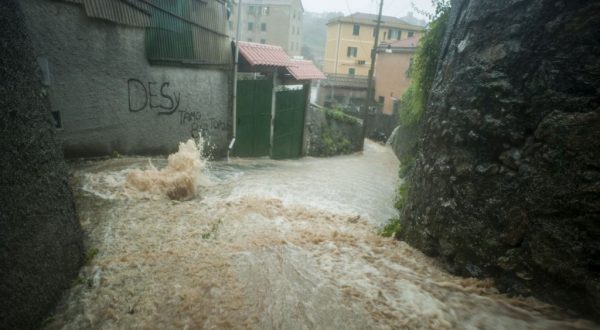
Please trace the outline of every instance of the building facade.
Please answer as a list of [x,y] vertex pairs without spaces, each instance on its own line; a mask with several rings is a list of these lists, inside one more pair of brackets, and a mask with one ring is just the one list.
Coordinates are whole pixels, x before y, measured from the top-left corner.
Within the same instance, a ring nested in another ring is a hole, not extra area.
[[[241,15],[240,40],[243,41],[274,45],[282,47],[285,52],[291,56],[298,56],[301,52],[303,16],[304,11],[301,0],[246,0],[242,2]],[[233,6],[232,14],[230,17],[230,34],[235,37],[237,29],[237,20],[238,4]]]
[[375,92],[374,96],[376,101],[381,105],[382,113],[392,115],[397,108],[402,95],[409,86],[411,79],[411,67],[419,39],[419,36],[380,44],[377,50],[377,54],[375,66]]
[[[334,18],[327,23],[327,35],[323,71],[327,74],[357,76],[368,76],[371,60],[371,50],[374,44],[377,15],[361,13],[357,13],[347,16]],[[424,31],[424,26],[409,24],[399,18],[387,16],[382,16],[382,21],[379,33],[379,40],[382,44],[414,37],[420,37]]]
[[196,0],[164,1],[157,5],[141,0],[120,1],[116,0],[21,0],[21,5],[43,79],[44,90],[47,94],[66,157],[97,156],[115,154],[165,154],[176,150],[179,142],[203,136],[214,149],[213,156],[225,155],[231,129],[231,115],[229,111],[230,84],[229,79],[232,59],[230,39],[227,33],[227,9],[221,0]]

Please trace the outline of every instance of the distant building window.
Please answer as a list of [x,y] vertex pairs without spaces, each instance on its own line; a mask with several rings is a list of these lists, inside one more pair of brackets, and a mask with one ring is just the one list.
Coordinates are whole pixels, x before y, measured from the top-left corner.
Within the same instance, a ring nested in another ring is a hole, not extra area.
[[383,36],[383,40],[386,40],[387,36],[387,32],[384,31]]
[[394,40],[400,40],[401,36],[401,31],[398,29],[390,29],[388,33],[389,39]]
[[254,29],[254,23],[252,22],[248,22],[248,31],[253,31]]
[[254,6],[249,6],[248,9],[248,14],[251,15],[255,14],[256,10]]
[[348,73],[350,75],[355,75],[355,68],[349,68]]
[[383,104],[385,100],[385,97],[383,96],[378,96],[378,103]]
[[347,50],[347,57],[357,57],[357,48],[355,47],[348,47]]
[[260,39],[260,43],[262,44],[266,44],[266,39]]
[[414,36],[414,32],[413,31],[409,31],[408,34],[408,36],[409,38]]
[[267,29],[267,24],[265,23],[261,23],[261,31],[266,31]]
[[358,24],[354,24],[353,29],[353,35],[359,36],[358,35],[360,34],[360,25]]
[[263,7],[262,8],[262,15],[269,15],[270,11],[270,7],[269,6],[265,6]]
[[247,41],[249,42],[253,42],[253,39],[252,38],[248,38]]
[[366,61],[364,60],[359,60],[358,59],[357,64],[362,65],[366,64]]

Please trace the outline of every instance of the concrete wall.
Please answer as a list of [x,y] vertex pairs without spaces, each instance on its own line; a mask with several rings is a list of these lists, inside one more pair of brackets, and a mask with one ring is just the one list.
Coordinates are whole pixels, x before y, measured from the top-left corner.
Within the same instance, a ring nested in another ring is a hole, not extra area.
[[82,235],[68,181],[68,173],[52,125],[50,112],[44,90],[36,73],[37,65],[17,0],[2,0],[0,4],[0,25],[3,29],[0,39],[0,121],[0,209],[0,329],[36,329],[77,274],[83,259]]
[[47,62],[46,80],[52,110],[60,112],[62,126],[58,135],[63,141],[66,156],[85,156],[106,155],[115,152],[127,154],[169,153],[176,149],[178,142],[186,140],[201,133],[215,149],[213,154],[219,156],[225,153],[231,124],[228,103],[229,92],[228,71],[193,67],[157,66],[148,64],[144,47],[144,29],[120,25],[107,21],[87,17],[81,5],[49,0],[21,0],[22,5],[33,41],[36,56]]

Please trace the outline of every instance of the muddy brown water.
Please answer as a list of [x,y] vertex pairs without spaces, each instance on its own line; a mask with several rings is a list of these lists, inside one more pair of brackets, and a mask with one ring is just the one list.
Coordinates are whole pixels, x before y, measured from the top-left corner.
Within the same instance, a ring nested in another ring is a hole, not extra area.
[[[586,320],[570,319],[564,311],[531,298],[511,298],[497,293],[491,281],[454,277],[443,270],[436,262],[404,243],[379,236],[376,230],[396,214],[393,203],[397,180],[398,162],[389,148],[367,142],[364,153],[325,159],[305,158],[297,160],[235,159],[229,162],[206,162],[198,158],[199,151],[189,144],[172,160],[133,158],[72,163],[72,181],[88,250],[97,252],[66,295],[46,327],[70,329],[420,329],[592,329],[598,326]],[[178,185],[184,186],[177,193],[186,197],[184,201],[173,201],[167,195]]]

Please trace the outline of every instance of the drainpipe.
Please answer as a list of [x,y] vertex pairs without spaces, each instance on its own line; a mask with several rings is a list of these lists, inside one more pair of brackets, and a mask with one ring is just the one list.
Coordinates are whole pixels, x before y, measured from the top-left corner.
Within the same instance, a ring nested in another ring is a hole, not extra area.
[[271,115],[270,136],[270,156],[272,157],[273,146],[274,138],[274,124],[276,113],[276,96],[277,82],[278,70],[279,69],[275,68],[272,79],[272,94]]
[[239,0],[238,5],[236,34],[235,45],[234,67],[233,78],[233,113],[232,115],[233,125],[232,139],[229,144],[227,154],[227,159],[229,162],[229,157],[236,140],[237,122],[237,78],[238,74],[239,54],[240,27],[241,23],[242,0]]

